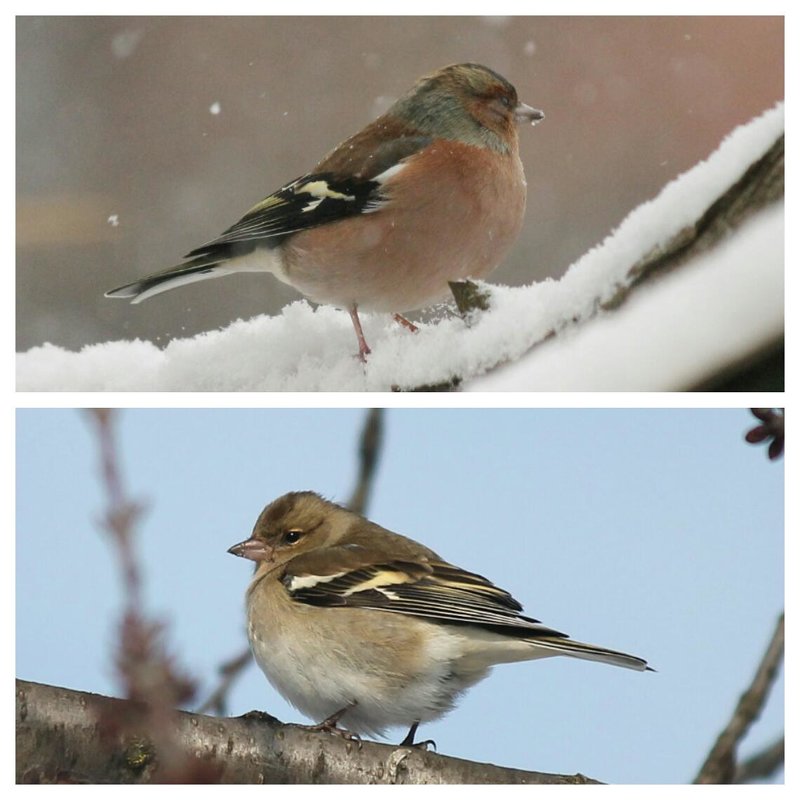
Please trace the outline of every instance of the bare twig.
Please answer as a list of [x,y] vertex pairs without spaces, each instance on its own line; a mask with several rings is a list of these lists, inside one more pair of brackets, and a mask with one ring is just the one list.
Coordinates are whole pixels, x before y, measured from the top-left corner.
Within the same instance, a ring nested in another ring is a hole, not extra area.
[[201,714],[210,712],[219,715],[224,715],[227,710],[227,699],[229,691],[244,669],[252,663],[252,652],[248,646],[237,655],[222,664],[218,670],[222,677],[218,685],[209,696],[197,709],[197,713]]
[[156,763],[155,774],[159,782],[189,782],[206,781],[214,777],[202,765],[187,757],[173,733],[175,708],[190,699],[194,692],[194,683],[177,670],[172,658],[167,655],[163,640],[164,625],[146,618],[142,609],[140,572],[134,552],[135,526],[143,507],[128,497],[120,474],[114,423],[114,412],[108,409],[94,409],[88,412],[96,427],[101,459],[101,470],[107,497],[107,509],[104,516],[104,527],[108,531],[120,564],[125,592],[125,610],[121,624],[116,663],[125,695],[135,703],[126,707],[126,715],[101,715],[97,723],[102,742],[117,756],[121,742],[135,733],[137,752],[133,758]]
[[752,724],[758,717],[765,703],[782,661],[784,648],[784,614],[781,614],[774,633],[751,684],[741,697],[731,719],[718,738],[696,778],[694,783],[730,783],[734,781],[736,773],[736,752],[738,745]]
[[101,472],[108,500],[103,524],[115,544],[115,552],[119,559],[124,581],[128,611],[141,608],[141,582],[137,563],[133,551],[132,539],[134,527],[143,510],[142,506],[126,497],[118,465],[116,442],[113,425],[113,409],[89,409],[90,418],[96,423],[101,462]]
[[362,431],[359,448],[360,465],[356,486],[348,503],[349,508],[361,514],[366,512],[372,488],[383,441],[383,409],[373,408],[368,410]]
[[785,737],[781,735],[780,739],[771,744],[759,752],[751,756],[737,766],[733,782],[739,784],[748,783],[758,779],[767,778],[783,766],[785,758]]

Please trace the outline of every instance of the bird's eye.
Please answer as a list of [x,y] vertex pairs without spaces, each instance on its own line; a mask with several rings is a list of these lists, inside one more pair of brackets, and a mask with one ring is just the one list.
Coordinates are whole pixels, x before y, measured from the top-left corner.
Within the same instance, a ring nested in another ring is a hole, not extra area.
[[284,542],[291,545],[297,543],[304,533],[300,530],[288,530],[284,535]]
[[499,98],[500,102],[507,108],[511,107],[511,102],[510,98],[506,95],[501,95]]

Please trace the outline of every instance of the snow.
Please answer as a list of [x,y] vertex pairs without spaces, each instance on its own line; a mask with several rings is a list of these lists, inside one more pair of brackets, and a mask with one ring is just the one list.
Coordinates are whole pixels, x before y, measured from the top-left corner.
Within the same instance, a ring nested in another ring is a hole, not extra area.
[[471,382],[467,388],[474,391],[556,390],[561,391],[668,391],[689,388],[710,375],[776,341],[782,335],[784,319],[783,250],[784,212],[783,205],[762,213],[719,248],[694,262],[691,269],[673,272],[658,285],[644,288],[616,313],[605,314],[547,343],[516,363]]
[[[293,302],[276,317],[260,316],[187,339],[175,339],[162,349],[145,341],[116,341],[87,346],[75,353],[49,343],[17,355],[17,390],[24,391],[380,391],[446,382],[458,376],[469,390],[681,390],[716,367],[751,352],[781,333],[783,317],[783,206],[761,213],[723,245],[649,287],[638,288],[620,309],[597,316],[597,308],[624,284],[629,267],[692,222],[773,144],[784,128],[782,104],[731,133],[711,157],[667,185],[658,197],[636,208],[608,238],[573,264],[559,281],[549,280],[524,287],[491,286],[491,311],[481,313],[470,326],[454,315],[421,326],[417,334],[410,333],[384,315],[362,315],[365,333],[373,351],[365,367],[354,357],[356,342],[347,313],[328,307],[313,308],[305,301]],[[554,331],[558,335],[527,353]],[[504,362],[507,367],[485,374]]]
[[113,36],[111,42],[111,50],[113,55],[118,59],[123,60],[129,58],[136,50],[144,35],[144,29],[127,29]]

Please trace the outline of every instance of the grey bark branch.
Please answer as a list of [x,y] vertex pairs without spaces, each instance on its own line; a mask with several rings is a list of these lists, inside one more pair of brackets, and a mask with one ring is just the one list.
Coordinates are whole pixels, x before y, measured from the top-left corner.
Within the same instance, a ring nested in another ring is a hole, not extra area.
[[[533,772],[462,760],[418,749],[366,742],[361,747],[332,734],[308,731],[298,726],[286,725],[265,714],[255,713],[237,718],[221,718],[176,711],[172,719],[171,739],[180,745],[182,762],[196,765],[195,772],[183,773],[184,782],[303,784],[577,784],[598,782],[581,775],[563,775]],[[104,784],[152,783],[171,770],[159,761],[160,755],[147,731],[128,728],[124,724],[112,732],[98,725],[98,718],[130,719],[132,702],[61,688],[16,680],[16,783],[81,783]]]

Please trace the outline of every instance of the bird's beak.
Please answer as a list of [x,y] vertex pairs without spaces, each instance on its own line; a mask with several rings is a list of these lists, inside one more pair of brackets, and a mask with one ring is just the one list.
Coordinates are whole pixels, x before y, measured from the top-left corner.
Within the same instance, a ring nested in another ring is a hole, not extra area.
[[271,548],[268,548],[262,540],[252,537],[230,547],[227,552],[237,556],[258,562],[261,561],[271,559],[273,554]]
[[520,102],[514,109],[514,120],[519,124],[529,121],[534,125],[543,120],[545,116],[543,112],[524,103]]

